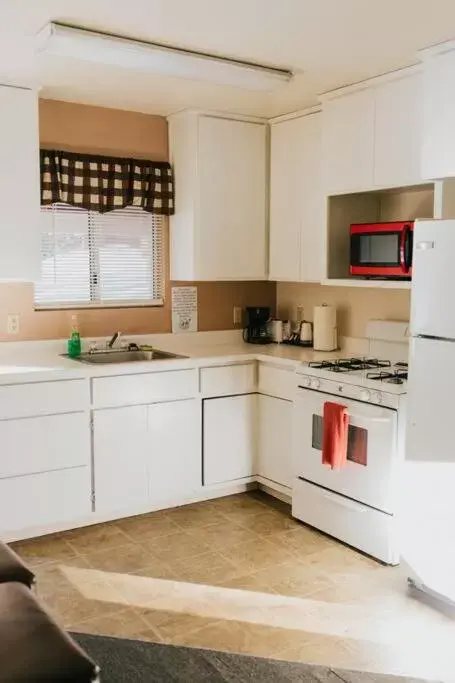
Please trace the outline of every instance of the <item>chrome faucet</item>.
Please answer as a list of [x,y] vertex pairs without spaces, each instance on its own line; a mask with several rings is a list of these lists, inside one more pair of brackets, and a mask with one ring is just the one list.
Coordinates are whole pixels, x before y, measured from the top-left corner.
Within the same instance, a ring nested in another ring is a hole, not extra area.
[[120,337],[122,332],[118,331],[116,332],[115,332],[111,339],[107,342],[107,347],[110,349],[112,349],[115,343]]

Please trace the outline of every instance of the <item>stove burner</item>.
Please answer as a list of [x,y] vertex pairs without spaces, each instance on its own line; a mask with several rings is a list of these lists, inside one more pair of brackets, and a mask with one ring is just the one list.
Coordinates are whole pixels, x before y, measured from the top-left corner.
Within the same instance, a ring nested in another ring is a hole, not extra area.
[[[408,374],[407,369],[397,369],[392,372],[367,373],[366,378],[375,381],[383,381],[389,383],[400,385],[408,378]],[[404,367],[406,364],[397,364],[398,367]]]
[[387,368],[391,367],[390,361],[368,358],[354,358],[340,359],[332,361],[312,362],[309,363],[309,367],[326,370],[339,373],[342,372],[350,372],[371,369]]

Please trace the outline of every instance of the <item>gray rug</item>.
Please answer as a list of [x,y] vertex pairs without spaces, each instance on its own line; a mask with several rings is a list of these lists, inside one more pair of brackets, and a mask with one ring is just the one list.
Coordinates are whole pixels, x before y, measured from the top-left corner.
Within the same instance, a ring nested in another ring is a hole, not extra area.
[[324,667],[291,662],[284,662],[249,656],[207,650],[85,634],[71,634],[75,639],[102,669],[101,683],[204,683],[296,683],[304,681],[316,683],[407,683],[418,679],[335,670]]

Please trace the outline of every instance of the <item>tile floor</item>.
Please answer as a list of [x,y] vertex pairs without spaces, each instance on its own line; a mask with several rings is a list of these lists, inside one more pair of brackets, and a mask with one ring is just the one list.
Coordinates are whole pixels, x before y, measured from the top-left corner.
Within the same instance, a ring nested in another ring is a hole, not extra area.
[[408,596],[403,569],[385,567],[291,519],[288,507],[257,491],[16,543],[13,547],[36,570],[39,596],[51,607],[63,625],[69,630],[223,650],[362,670],[451,680],[455,678],[455,622]]

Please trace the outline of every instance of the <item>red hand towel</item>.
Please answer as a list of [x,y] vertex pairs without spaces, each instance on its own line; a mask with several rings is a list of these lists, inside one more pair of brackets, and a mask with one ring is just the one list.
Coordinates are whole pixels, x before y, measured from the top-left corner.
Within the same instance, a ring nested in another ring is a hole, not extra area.
[[341,468],[347,465],[347,458],[349,417],[347,414],[347,407],[333,402],[325,402],[323,412],[323,438],[322,463],[330,466],[332,470]]

